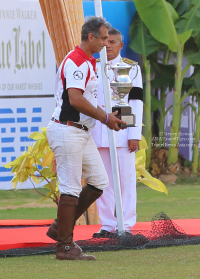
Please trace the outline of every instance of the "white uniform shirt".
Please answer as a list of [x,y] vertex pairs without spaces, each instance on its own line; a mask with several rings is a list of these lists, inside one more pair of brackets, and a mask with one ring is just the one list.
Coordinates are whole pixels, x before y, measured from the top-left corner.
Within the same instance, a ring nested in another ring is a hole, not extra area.
[[83,92],[83,96],[95,107],[97,107],[97,80],[95,72],[96,68],[96,60],[92,57],[88,57],[86,53],[81,49],[78,46],[66,56],[59,68],[57,74],[55,84],[55,92],[54,94],[56,102],[56,107],[52,117],[59,121],[66,121],[70,120],[84,125],[90,128],[94,126],[96,122],[96,120],[86,115],[79,112],[73,107],[70,104],[68,94],[68,88],[75,88],[79,89]]
[[[133,99],[129,100],[129,104],[132,108],[132,113],[136,113],[136,121],[137,127],[129,127],[126,129],[115,132],[116,140],[116,147],[128,147],[128,140],[132,139],[141,140],[142,136],[142,126],[143,106],[143,102],[137,99],[131,100]],[[95,127],[91,131],[92,136],[98,148],[103,147],[109,147],[107,128],[107,126],[102,124],[97,120]],[[105,104],[104,99],[102,79],[101,70],[101,66],[100,62],[97,62],[96,69],[98,80],[98,97],[97,95],[98,104],[101,108],[105,110]],[[140,67],[138,65],[138,73],[137,77],[133,81],[133,87],[138,88],[142,88],[142,80]],[[114,65],[120,61],[121,57],[119,54],[114,60],[108,61],[109,64]],[[132,80],[136,73],[136,66],[130,70],[129,75],[130,79]],[[108,70],[108,74],[112,82],[114,76],[112,70]],[[112,100],[112,108],[118,101],[116,100]],[[128,93],[125,97],[126,102],[128,103]],[[111,88],[110,93],[112,97],[113,91]]]

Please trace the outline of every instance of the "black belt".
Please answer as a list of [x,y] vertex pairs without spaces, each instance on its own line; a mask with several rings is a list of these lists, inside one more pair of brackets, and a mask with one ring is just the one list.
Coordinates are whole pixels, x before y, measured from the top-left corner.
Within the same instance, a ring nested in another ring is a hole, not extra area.
[[59,121],[57,120],[53,117],[51,120],[57,123],[64,124],[62,125],[72,126],[78,128],[82,130],[86,131],[90,130],[84,125],[80,124],[70,121]]

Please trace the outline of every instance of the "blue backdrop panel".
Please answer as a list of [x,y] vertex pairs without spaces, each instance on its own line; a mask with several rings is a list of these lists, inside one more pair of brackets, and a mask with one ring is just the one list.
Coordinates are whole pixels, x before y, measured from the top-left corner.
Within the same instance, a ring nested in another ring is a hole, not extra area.
[[[138,61],[138,55],[133,52],[128,46],[129,40],[130,42],[129,31],[131,22],[136,11],[136,9],[133,1],[103,1],[102,4],[103,15],[106,19],[112,26],[113,27],[118,29],[122,34],[123,35],[124,47],[121,52],[122,57],[125,57]],[[92,1],[83,1],[84,15],[86,20],[87,17],[95,15],[94,8],[94,2]],[[99,57],[99,55],[95,53],[95,58]]]

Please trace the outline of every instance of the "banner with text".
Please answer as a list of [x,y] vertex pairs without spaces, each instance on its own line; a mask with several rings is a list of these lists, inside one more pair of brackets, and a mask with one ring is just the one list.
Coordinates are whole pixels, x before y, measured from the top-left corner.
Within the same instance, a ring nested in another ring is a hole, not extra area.
[[[43,17],[38,0],[28,1],[0,0],[0,149],[1,153],[0,160],[0,189],[11,189],[12,186],[10,181],[12,177],[7,169],[3,168],[5,164],[12,161],[22,153],[32,143],[28,137],[32,132],[39,131],[41,127],[47,126],[54,108],[55,104],[53,97],[54,89],[54,81],[56,70],[56,64],[52,45]],[[27,183],[24,187],[30,187]]]

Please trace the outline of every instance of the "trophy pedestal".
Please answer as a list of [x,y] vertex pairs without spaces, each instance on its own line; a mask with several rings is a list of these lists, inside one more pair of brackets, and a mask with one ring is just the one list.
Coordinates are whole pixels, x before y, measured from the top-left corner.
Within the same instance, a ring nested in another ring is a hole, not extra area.
[[135,114],[132,114],[132,111],[130,106],[114,106],[116,107],[112,107],[112,112],[118,111],[118,114],[115,116],[117,117],[121,120],[127,123],[127,125],[125,125],[119,124],[120,129],[121,128],[130,127],[137,127],[136,122],[136,118]]

